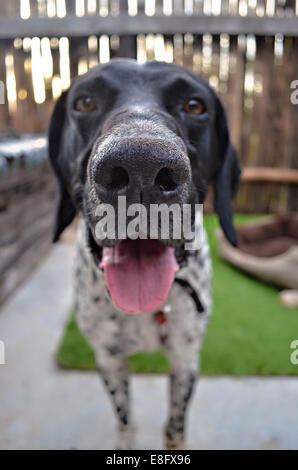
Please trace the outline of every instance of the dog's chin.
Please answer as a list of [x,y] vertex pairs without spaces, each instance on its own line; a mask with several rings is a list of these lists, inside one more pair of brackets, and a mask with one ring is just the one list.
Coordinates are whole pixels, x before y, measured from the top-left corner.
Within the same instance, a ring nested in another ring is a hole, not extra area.
[[106,283],[113,302],[118,309],[126,313],[134,314],[151,312],[156,310],[163,304],[167,297],[176,273],[185,261],[186,253],[181,246],[181,241],[177,247],[177,240],[164,242],[160,240],[146,239],[127,239],[119,241],[115,240],[99,245],[95,240],[89,228],[88,242],[90,250],[97,267],[103,270]]

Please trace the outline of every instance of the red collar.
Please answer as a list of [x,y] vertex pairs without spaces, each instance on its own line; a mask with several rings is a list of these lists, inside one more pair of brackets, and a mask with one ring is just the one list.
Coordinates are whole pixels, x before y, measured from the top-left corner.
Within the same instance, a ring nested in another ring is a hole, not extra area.
[[165,323],[166,323],[167,319],[163,311],[159,310],[161,311],[156,312],[155,317],[156,321],[161,325]]

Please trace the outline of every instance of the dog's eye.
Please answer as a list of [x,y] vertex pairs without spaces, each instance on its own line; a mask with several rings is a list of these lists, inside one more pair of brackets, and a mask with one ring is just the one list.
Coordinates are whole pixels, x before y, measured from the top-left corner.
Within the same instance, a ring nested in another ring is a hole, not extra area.
[[190,99],[190,100],[186,102],[183,108],[185,112],[195,115],[199,115],[205,112],[205,108],[204,104],[200,101],[196,99]]
[[86,96],[88,97],[83,97],[79,98],[75,101],[74,108],[76,111],[83,112],[89,112],[95,109],[95,104],[91,97],[90,97]]

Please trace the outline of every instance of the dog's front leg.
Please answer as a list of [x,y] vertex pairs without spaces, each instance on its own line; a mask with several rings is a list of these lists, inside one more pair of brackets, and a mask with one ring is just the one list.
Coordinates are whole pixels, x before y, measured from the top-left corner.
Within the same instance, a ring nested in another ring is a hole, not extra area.
[[197,378],[197,357],[191,366],[184,369],[176,369],[174,364],[170,375],[170,402],[169,419],[165,431],[165,443],[167,449],[183,449],[185,445],[185,422],[187,409]]
[[106,351],[100,351],[98,357],[98,367],[100,375],[111,398],[113,407],[117,416],[118,426],[118,439],[116,447],[118,449],[131,449],[133,442],[133,427],[130,421],[130,408],[129,385],[128,378],[129,376],[127,366],[125,360],[122,356],[111,355]]
[[206,314],[199,313],[187,289],[175,283],[169,295],[169,303],[172,307],[167,316],[167,320],[164,325],[165,335],[163,345],[165,352],[170,364],[171,375],[170,376],[170,398],[169,417],[165,432],[166,447],[169,449],[182,449],[185,445],[185,422],[186,414],[195,385],[197,381],[199,364],[198,357],[198,353],[202,343],[207,322],[207,318]]

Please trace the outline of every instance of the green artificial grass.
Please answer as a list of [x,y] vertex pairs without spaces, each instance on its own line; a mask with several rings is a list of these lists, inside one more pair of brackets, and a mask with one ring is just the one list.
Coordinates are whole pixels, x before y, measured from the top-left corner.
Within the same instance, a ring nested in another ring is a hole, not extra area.
[[[262,375],[298,374],[298,365],[291,364],[290,359],[291,352],[290,345],[293,340],[298,339],[298,309],[287,309],[282,305],[277,297],[278,289],[262,283],[255,279],[237,270],[217,257],[217,244],[214,234],[218,224],[216,216],[208,215],[203,219],[208,235],[213,265],[213,311],[201,355],[201,370],[203,374]],[[79,331],[72,314],[57,352],[58,363],[63,367],[72,369],[93,370],[95,366],[93,351]],[[168,371],[168,363],[162,351],[158,351],[151,353],[138,353],[128,359],[131,370],[135,372],[146,373],[162,373]],[[249,215],[235,215],[235,222],[240,223],[258,217]]]

